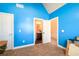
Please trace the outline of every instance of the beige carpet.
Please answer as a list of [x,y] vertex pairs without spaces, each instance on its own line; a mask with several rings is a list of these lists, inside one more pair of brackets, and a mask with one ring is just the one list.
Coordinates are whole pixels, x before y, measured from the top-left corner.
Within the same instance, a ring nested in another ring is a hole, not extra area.
[[13,50],[9,50],[5,52],[5,53],[0,55],[1,56],[64,56],[65,54],[64,55],[64,50],[60,48],[56,47],[56,46],[49,43],[47,44],[40,44],[36,46],[38,47],[33,46],[22,48]]

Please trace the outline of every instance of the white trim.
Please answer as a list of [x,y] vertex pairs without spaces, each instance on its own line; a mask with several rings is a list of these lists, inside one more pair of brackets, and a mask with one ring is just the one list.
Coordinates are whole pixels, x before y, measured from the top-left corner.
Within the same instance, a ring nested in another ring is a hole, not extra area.
[[14,13],[13,15],[13,49],[14,47]]
[[34,46],[34,44],[30,44],[26,45],[20,46],[13,48],[15,49],[24,48],[25,47]]
[[58,44],[58,47],[63,49],[67,49],[66,48]]
[[35,19],[34,17],[33,24],[33,28],[34,34],[33,32],[34,36],[34,46],[35,44]]
[[58,21],[57,22],[57,26],[58,24],[57,29],[57,44],[59,47],[58,41],[59,43],[59,19],[60,18],[56,17]]

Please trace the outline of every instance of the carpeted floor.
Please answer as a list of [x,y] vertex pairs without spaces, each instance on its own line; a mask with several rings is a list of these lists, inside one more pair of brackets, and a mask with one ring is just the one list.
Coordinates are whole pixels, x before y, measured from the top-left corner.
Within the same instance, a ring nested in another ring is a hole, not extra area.
[[5,52],[5,53],[0,55],[1,56],[64,56],[65,54],[64,55],[64,50],[60,48],[56,47],[56,46],[49,43],[47,44],[40,44],[36,46],[32,46],[18,49],[13,50],[9,50]]

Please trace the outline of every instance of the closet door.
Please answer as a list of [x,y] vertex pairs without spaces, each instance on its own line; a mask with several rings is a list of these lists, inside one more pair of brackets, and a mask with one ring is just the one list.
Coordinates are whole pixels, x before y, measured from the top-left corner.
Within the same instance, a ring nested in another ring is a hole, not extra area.
[[0,12],[0,23],[1,21],[0,28],[1,28],[0,31],[0,40],[4,40],[8,41],[7,45],[7,49],[13,49],[14,45],[13,43],[14,43],[13,39],[14,41],[14,23],[13,25],[14,21],[13,22],[14,18],[13,14],[5,13]]

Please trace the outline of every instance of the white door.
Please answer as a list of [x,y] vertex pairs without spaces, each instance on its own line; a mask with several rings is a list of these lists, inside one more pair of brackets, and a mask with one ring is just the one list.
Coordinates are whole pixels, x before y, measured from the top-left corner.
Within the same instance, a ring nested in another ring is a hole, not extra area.
[[1,28],[0,31],[0,40],[7,40],[8,41],[7,45],[7,49],[12,49],[14,45],[13,42],[14,44],[13,38],[14,40],[14,23],[13,25],[14,21],[13,22],[14,18],[13,14],[5,13],[0,12],[0,23],[1,21],[0,28]]
[[50,21],[48,20],[43,20],[43,43],[47,43],[51,42],[51,38],[50,27]]

